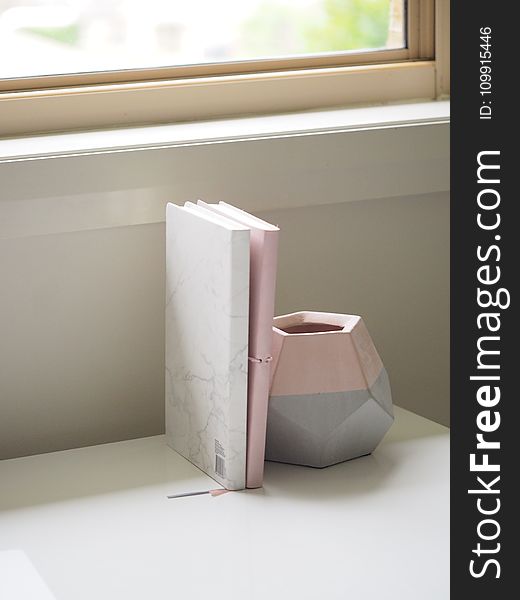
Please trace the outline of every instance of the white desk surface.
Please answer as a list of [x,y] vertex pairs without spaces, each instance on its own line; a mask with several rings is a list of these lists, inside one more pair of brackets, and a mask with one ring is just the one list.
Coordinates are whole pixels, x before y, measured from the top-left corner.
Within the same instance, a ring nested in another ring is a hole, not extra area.
[[265,488],[214,496],[205,495],[167,500],[167,494],[218,488],[216,483],[167,447],[160,436],[10,460],[0,461],[0,558],[3,550],[22,550],[57,600],[145,600],[157,598],[202,599],[211,594],[211,600],[259,599],[442,600],[449,598],[449,434],[446,428],[397,407],[394,425],[373,455],[321,470],[266,462]]

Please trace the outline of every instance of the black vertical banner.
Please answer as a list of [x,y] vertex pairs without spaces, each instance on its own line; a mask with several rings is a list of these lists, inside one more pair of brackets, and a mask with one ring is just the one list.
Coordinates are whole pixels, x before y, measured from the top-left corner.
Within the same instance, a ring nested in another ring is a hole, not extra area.
[[520,174],[519,150],[515,148],[519,130],[513,105],[519,105],[518,90],[519,80],[515,47],[520,43],[520,33],[514,29],[515,19],[508,3],[452,0],[451,39],[452,170],[451,273],[451,390],[452,424],[451,484],[452,496],[451,535],[451,577],[453,598],[496,599],[519,597],[520,566],[516,565],[517,543],[515,537],[518,522],[520,470],[516,462],[520,452],[520,424],[517,407],[520,400],[515,378],[520,377],[520,349],[516,316],[518,298],[516,281],[520,275],[520,232],[516,218],[520,201],[514,182]]

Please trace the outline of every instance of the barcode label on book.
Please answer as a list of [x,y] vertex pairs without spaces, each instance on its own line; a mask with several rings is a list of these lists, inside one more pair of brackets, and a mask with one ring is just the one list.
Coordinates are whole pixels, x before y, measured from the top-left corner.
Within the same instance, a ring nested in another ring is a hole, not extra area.
[[225,477],[225,462],[224,458],[217,454],[215,456],[215,473],[221,477]]
[[215,473],[221,477],[225,478],[225,452],[224,448],[218,439],[215,439]]

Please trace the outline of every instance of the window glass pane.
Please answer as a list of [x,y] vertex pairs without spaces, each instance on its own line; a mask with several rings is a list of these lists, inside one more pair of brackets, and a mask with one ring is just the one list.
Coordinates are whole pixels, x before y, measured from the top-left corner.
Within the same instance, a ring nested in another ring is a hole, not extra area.
[[60,0],[0,0],[0,78],[140,68],[288,57],[336,52],[399,48],[405,46],[404,25],[404,0],[61,0]]

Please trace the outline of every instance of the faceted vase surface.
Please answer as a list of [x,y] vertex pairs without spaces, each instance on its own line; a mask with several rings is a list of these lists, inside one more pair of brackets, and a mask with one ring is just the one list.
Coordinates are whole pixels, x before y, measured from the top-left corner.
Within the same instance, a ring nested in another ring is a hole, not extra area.
[[355,315],[304,311],[276,317],[273,328],[273,352],[266,446],[266,460],[316,467],[324,467],[371,453],[383,438],[393,422],[393,407],[388,376],[362,318]]

